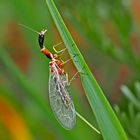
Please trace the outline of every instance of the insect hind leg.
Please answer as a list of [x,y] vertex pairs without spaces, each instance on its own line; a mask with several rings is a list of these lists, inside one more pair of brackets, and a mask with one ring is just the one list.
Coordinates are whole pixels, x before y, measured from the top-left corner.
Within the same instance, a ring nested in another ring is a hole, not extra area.
[[86,73],[82,72],[85,66],[83,66],[83,68],[79,71],[76,72],[69,81],[68,84],[68,86],[70,86],[72,82],[73,81],[77,78],[79,78],[79,74],[78,76],[79,73],[85,75],[85,74]]

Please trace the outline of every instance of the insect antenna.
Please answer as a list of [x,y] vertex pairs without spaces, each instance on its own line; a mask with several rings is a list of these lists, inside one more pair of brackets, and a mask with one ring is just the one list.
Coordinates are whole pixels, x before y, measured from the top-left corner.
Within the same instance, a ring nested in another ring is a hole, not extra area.
[[39,32],[28,26],[20,23],[18,25],[23,27],[35,33],[40,34]]

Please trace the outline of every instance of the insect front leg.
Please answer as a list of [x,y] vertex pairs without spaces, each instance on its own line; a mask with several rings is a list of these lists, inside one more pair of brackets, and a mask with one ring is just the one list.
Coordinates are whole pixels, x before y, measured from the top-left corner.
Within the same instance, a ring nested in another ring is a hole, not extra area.
[[64,42],[61,42],[53,46],[53,51],[54,49],[55,53],[59,54],[60,57],[66,50],[66,48],[63,49],[58,51],[57,49],[56,51],[56,47],[57,47],[63,43]]

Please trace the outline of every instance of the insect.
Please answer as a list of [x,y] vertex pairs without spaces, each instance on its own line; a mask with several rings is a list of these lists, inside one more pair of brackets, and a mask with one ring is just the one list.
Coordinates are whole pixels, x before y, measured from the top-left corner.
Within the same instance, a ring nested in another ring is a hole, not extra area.
[[41,48],[41,52],[47,56],[51,61],[49,63],[50,74],[49,79],[49,98],[51,107],[55,116],[58,121],[62,126],[63,127],[68,130],[73,128],[75,126],[76,122],[76,113],[74,105],[72,100],[69,95],[68,88],[68,77],[63,68],[63,62],[57,59],[57,55],[56,54],[52,54],[44,45],[44,36],[47,30],[42,30],[39,34],[38,40],[40,48]]
[[[52,54],[44,45],[44,40],[45,34],[47,31],[46,29],[39,32],[25,25],[21,24],[18,24],[38,34],[38,42],[42,53],[45,54],[46,57],[50,59],[49,66],[50,71],[49,80],[49,97],[50,105],[56,118],[63,128],[67,129],[68,130],[72,129],[75,126],[76,122],[76,113],[74,105],[72,100],[70,96],[69,95],[68,88],[69,84],[68,80],[68,76],[65,72],[63,68],[64,63],[58,59],[58,55],[56,54]],[[63,53],[66,49],[61,50],[63,51],[58,51]],[[55,46],[62,44],[60,43],[56,45]],[[54,49],[56,52],[55,48]]]
[[69,95],[69,93],[67,89],[68,85],[68,77],[66,73],[64,71],[63,67],[63,63],[59,60],[58,60],[56,55],[54,55],[47,49],[43,46],[44,40],[44,36],[46,32],[46,30],[39,32],[39,43],[41,50],[41,52],[45,54],[51,61],[49,63],[50,72],[49,81],[49,98],[51,107],[56,118],[61,125],[66,129],[71,129],[75,126],[76,120],[76,114],[74,105],[72,100]]
[[[68,88],[68,87],[73,80],[74,80],[76,76],[79,72],[75,73],[75,74],[69,82],[68,81],[68,76],[65,72],[63,68],[63,65],[70,60],[70,59],[64,62],[60,61],[57,54],[53,54],[44,46],[44,42],[45,32],[46,34],[47,30],[42,30],[41,32],[37,32],[37,31],[25,25],[21,24],[19,24],[19,25],[24,27],[38,34],[39,34],[38,40],[40,48],[41,48],[41,52],[46,55],[46,57],[50,59],[49,66],[50,70],[49,83],[49,96],[50,104],[56,118],[61,125],[63,127],[68,130],[72,129],[75,126],[76,122],[76,115],[91,128],[99,134],[101,133],[93,126],[82,116],[76,111],[72,100],[69,95]],[[56,51],[55,48],[56,47],[53,47],[54,51],[61,54],[61,56],[66,49],[64,49],[60,51]],[[62,44],[60,43],[56,45],[55,46]]]

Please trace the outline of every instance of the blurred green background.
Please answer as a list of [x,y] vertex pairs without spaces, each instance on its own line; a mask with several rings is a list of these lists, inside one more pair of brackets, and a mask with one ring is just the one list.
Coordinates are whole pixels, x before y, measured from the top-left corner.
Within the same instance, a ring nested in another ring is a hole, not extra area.
[[[46,6],[45,0],[9,0],[1,0],[0,3],[0,140],[7,140],[75,140],[79,139],[84,140],[92,140],[90,139],[103,140],[102,136],[96,133],[77,117],[76,127],[73,130],[69,131],[64,130],[58,123],[51,111],[48,98],[48,84],[49,68],[48,66],[49,60],[40,53],[38,42],[38,35],[18,25],[20,23],[24,24],[40,32],[44,28],[48,29],[45,40],[45,46],[48,47],[53,53],[52,46],[62,41],[56,29]],[[68,28],[75,40],[86,61],[96,78],[98,82],[115,111],[130,140],[136,140],[140,139],[140,63],[140,26],[140,2],[137,0],[114,0],[75,0],[68,1],[60,0],[56,0],[55,2]],[[86,98],[79,78],[77,78],[70,86],[71,95],[77,111],[81,114],[92,124],[98,128],[96,121]],[[72,63],[68,63],[65,67],[65,71],[69,74],[69,79],[75,74],[76,70]],[[63,56],[63,60],[69,59],[69,56],[66,52]],[[62,45],[59,49],[66,47]]]

